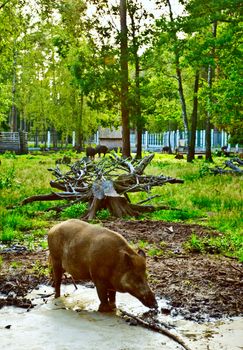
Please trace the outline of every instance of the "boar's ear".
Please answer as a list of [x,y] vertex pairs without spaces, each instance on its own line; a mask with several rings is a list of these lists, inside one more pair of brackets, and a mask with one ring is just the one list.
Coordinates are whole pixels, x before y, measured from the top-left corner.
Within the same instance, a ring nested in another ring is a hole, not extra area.
[[141,249],[139,249],[138,252],[138,254],[146,259],[146,255],[144,251]]

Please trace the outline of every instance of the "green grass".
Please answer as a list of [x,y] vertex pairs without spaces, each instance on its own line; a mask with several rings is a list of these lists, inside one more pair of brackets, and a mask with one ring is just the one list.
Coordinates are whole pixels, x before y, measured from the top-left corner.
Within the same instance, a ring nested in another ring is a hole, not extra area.
[[85,203],[76,203],[78,204],[73,204],[72,206],[65,208],[61,214],[61,218],[64,219],[76,218],[80,218],[85,212],[87,209],[87,204]]
[[189,251],[197,253],[221,254],[228,256],[232,256],[238,258],[240,262],[243,262],[243,236],[240,234],[223,234],[215,236],[211,236],[202,238],[200,238],[194,233],[186,243],[185,241],[184,247]]
[[[160,198],[155,198],[146,204],[165,205],[180,210],[159,210],[149,214],[143,215],[140,219],[146,218],[154,220],[162,220],[172,222],[194,223],[209,226],[223,233],[212,241],[208,238],[208,243],[197,242],[194,236],[195,243],[191,242],[192,247],[198,243],[201,247],[200,252],[207,252],[207,245],[216,246],[215,250],[223,254],[235,256],[241,260],[242,252],[242,210],[243,204],[242,181],[239,176],[225,175],[212,175],[208,170],[209,165],[203,160],[197,160],[193,163],[188,163],[184,160],[176,160],[173,155],[167,155],[155,154],[153,161],[146,169],[145,173],[149,175],[163,175],[184,179],[184,184],[167,184],[163,186],[152,188],[150,195],[159,194]],[[55,168],[55,162],[65,155],[71,157],[73,163],[83,155],[70,151],[42,155],[40,153],[17,156],[10,152],[0,155],[1,164],[0,181],[0,241],[5,242],[21,241],[28,246],[34,249],[37,243],[44,248],[46,239],[45,235],[48,229],[57,219],[56,213],[52,211],[48,212],[47,208],[66,203],[61,201],[49,202],[34,202],[24,206],[19,205],[23,199],[32,195],[50,193],[52,190],[48,182],[54,178],[48,168]],[[79,203],[65,209],[58,219],[79,218],[87,211],[87,203]],[[134,204],[148,197],[146,193],[133,193],[128,195]],[[96,217],[100,220],[109,219],[109,211],[101,210]],[[216,157],[217,165],[222,165],[224,158]],[[61,163],[60,167],[65,171],[69,168]]]

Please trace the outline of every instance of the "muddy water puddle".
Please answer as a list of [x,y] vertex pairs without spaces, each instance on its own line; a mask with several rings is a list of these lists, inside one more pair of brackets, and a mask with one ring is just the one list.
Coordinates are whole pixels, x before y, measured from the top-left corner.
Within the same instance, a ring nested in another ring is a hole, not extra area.
[[[52,287],[42,286],[29,295],[36,306],[28,311],[14,307],[5,307],[0,310],[0,348],[11,350],[77,350],[100,350],[176,350],[184,348],[164,335],[146,329],[139,326],[130,326],[118,313],[102,314],[96,311],[99,303],[95,289],[79,286],[76,291],[72,285],[62,286],[63,296],[55,301],[51,295],[53,291]],[[243,349],[243,318],[198,324],[194,322],[159,314],[159,319],[163,322],[172,326],[170,331],[180,336],[192,350],[236,350]],[[117,307],[135,315],[140,315],[149,310],[136,299],[128,294],[117,293]],[[166,306],[166,300],[160,300],[159,304],[160,308]]]

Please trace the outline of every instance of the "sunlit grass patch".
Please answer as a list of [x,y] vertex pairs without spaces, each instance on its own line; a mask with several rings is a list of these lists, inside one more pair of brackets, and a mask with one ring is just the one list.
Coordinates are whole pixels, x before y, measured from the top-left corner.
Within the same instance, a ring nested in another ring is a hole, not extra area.
[[5,211],[5,215],[1,215],[0,220],[0,228],[3,229],[7,227],[12,228],[10,229],[16,230],[29,229],[33,227],[32,221],[25,217],[19,213],[15,212],[9,212]]
[[213,215],[208,218],[208,225],[222,232],[235,234],[233,233],[241,233],[243,237],[243,220],[242,211],[234,210],[229,210],[231,211],[226,210],[222,210],[217,214]]
[[190,220],[190,219],[200,217],[200,213],[199,211],[191,210],[159,210],[149,214],[150,219],[155,220],[162,220],[167,221],[180,222]]
[[61,216],[62,219],[76,218],[80,218],[85,212],[87,209],[87,204],[85,203],[78,203],[76,204],[71,205],[73,206],[68,207],[62,211]]
[[0,231],[0,239],[2,243],[10,243],[15,239],[17,235],[17,231],[13,230],[11,227],[5,227],[4,229]]

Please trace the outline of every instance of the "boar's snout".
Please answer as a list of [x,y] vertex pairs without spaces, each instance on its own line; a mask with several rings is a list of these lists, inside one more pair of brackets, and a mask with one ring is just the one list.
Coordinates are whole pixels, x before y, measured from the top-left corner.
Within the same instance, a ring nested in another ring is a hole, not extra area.
[[144,297],[140,299],[143,304],[148,307],[151,308],[157,309],[158,307],[158,305],[154,295],[152,292],[147,293]]

